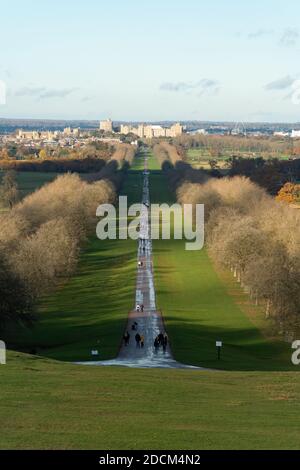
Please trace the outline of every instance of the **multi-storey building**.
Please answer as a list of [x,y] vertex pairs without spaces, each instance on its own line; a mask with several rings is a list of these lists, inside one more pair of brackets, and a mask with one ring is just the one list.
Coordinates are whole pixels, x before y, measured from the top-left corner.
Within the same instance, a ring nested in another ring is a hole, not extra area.
[[137,128],[129,125],[121,125],[120,133],[126,135],[130,133],[136,134],[141,138],[147,138],[152,139],[150,138],[167,137],[177,137],[183,133],[183,128],[180,123],[177,123],[168,128],[165,128],[159,125],[148,125],[140,124]]
[[107,120],[100,121],[100,130],[101,130],[108,133],[112,133],[113,131],[113,124],[111,120],[109,119]]

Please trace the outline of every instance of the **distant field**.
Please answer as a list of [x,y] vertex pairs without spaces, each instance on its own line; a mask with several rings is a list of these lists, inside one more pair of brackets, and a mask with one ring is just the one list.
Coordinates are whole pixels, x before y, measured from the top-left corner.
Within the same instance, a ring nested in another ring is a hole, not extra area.
[[[35,172],[16,172],[17,180],[20,192],[22,197],[23,197],[44,185],[46,183],[53,181],[56,177],[58,173]],[[0,170],[0,180],[2,179],[4,172]]]
[[212,167],[208,164],[210,160],[216,160],[218,163],[218,167],[221,169],[226,169],[227,167],[227,159],[230,157],[226,156],[217,157],[213,157],[206,151],[201,150],[203,149],[189,149],[187,152],[187,162],[195,168],[199,168],[201,167],[205,169],[209,169]]
[[[233,154],[249,158],[249,152],[240,153],[232,151],[225,152],[225,154],[221,156],[217,157],[212,156],[206,149],[196,148],[195,150],[194,148],[187,151],[187,162],[195,168],[199,168],[210,169],[209,160],[215,160],[218,164],[218,168],[224,170],[228,167],[227,162],[230,157]],[[290,156],[286,155],[282,155],[278,157],[282,160],[288,160]],[[254,157],[253,155],[250,156]]]

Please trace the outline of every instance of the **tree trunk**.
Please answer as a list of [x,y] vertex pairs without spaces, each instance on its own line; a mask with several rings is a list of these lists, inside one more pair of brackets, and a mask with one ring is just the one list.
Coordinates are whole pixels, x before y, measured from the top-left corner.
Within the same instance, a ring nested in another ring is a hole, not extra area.
[[267,300],[266,309],[265,316],[267,320],[270,316],[270,310],[271,302],[269,299]]

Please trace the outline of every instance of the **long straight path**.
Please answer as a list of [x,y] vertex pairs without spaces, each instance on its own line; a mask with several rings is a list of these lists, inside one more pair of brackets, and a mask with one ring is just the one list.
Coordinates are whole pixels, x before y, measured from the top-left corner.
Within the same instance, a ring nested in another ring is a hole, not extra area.
[[[117,357],[114,360],[85,362],[81,364],[96,365],[120,365],[130,367],[192,368],[199,369],[199,367],[190,366],[179,363],[173,359],[169,340],[165,352],[162,347],[155,348],[154,345],[155,338],[160,334],[167,335],[161,312],[156,309],[155,289],[154,282],[152,254],[152,242],[150,234],[150,197],[149,184],[148,157],[145,153],[144,160],[143,182],[142,193],[142,211],[140,217],[140,232],[138,241],[137,256],[137,275],[134,307],[129,313],[126,327],[124,333],[128,332],[131,337],[127,346],[123,340]],[[136,344],[135,337],[137,333],[144,338],[144,348]],[[143,306],[143,311],[139,310],[139,306]]]

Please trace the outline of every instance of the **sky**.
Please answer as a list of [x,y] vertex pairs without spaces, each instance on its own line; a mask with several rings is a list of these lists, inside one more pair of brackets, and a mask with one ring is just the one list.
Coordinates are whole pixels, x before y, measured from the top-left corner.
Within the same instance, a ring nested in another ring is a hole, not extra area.
[[145,121],[170,120],[204,120],[292,122],[300,121],[300,23],[300,3],[296,0],[253,0],[249,1],[217,0],[210,2],[199,0],[154,0],[146,2],[139,0],[84,0],[42,0],[20,0],[8,2],[1,0],[0,57],[0,81],[6,85],[6,104],[0,104],[0,117],[16,118],[71,119],[103,119]]

